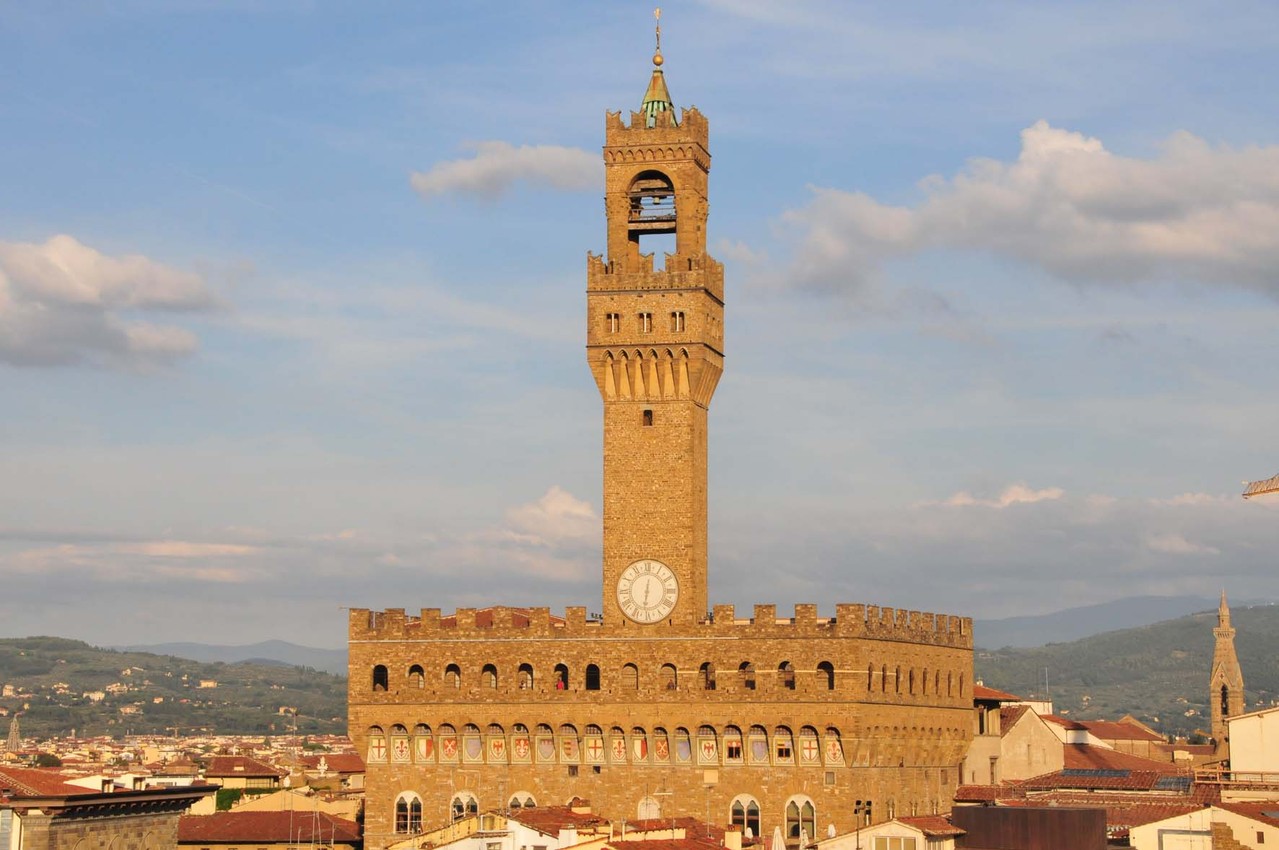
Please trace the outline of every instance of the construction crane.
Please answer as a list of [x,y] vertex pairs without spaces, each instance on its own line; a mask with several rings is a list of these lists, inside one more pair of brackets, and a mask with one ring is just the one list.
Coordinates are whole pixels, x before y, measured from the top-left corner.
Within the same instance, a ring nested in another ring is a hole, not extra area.
[[1255,496],[1279,493],[1279,474],[1270,478],[1262,480],[1250,482],[1244,482],[1245,488],[1242,496],[1245,500]]

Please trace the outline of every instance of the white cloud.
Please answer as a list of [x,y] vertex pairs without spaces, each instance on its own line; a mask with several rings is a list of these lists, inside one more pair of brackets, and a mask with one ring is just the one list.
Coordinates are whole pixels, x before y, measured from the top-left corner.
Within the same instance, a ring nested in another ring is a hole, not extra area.
[[469,194],[492,198],[499,196],[520,181],[564,191],[575,191],[599,188],[603,184],[602,163],[597,155],[578,148],[559,146],[514,146],[504,141],[484,141],[476,144],[474,157],[437,163],[425,172],[413,172],[410,182],[413,188],[425,198],[452,193]]
[[1002,509],[1017,504],[1024,504],[1061,499],[1065,492],[1060,488],[1052,487],[1034,490],[1023,484],[1017,483],[1008,486],[995,499],[979,499],[966,491],[961,491],[948,498],[943,504],[951,506],[978,506]]
[[507,512],[508,525],[526,539],[547,543],[588,540],[599,534],[599,520],[590,504],[575,497],[557,485],[552,485],[542,497],[535,502],[519,506]]
[[954,177],[931,176],[920,183],[925,198],[914,206],[887,206],[865,194],[817,187],[812,202],[784,217],[799,230],[800,244],[793,263],[792,276],[803,284],[834,289],[861,290],[882,261],[934,249],[973,250],[1017,258],[1070,281],[1118,283],[1164,280],[1186,280],[1251,287],[1279,295],[1279,184],[1279,146],[1241,148],[1215,147],[1184,131],[1169,138],[1156,158],[1142,159],[1119,156],[1107,151],[1100,140],[1038,122],[1021,133],[1021,153],[1015,162],[975,159]]
[[145,322],[132,317],[138,311],[197,311],[212,308],[215,299],[201,276],[172,268],[136,254],[115,257],[105,255],[67,235],[55,235],[43,244],[0,242],[0,363],[43,366],[91,363],[102,365],[135,365],[168,362],[193,352],[199,344],[194,334],[182,328]]
[[1202,554],[1219,555],[1221,550],[1210,546],[1194,543],[1186,539],[1182,534],[1175,533],[1154,534],[1147,538],[1145,543],[1148,548],[1156,552],[1175,555],[1198,555]]
[[254,577],[255,569],[228,564],[227,558],[241,558],[258,553],[258,549],[249,546],[176,540],[156,540],[127,543],[100,542],[68,543],[21,550],[8,555],[0,555],[0,574],[45,576],[61,574],[76,576],[78,580],[94,580],[106,583],[133,583],[164,579],[172,579],[202,583],[242,583]]

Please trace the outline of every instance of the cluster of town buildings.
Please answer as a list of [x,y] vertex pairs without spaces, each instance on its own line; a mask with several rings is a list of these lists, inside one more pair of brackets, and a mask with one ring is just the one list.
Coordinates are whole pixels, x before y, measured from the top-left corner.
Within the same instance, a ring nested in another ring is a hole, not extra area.
[[[678,809],[679,801],[658,796],[649,810],[606,814],[587,797],[605,783],[587,780],[563,798],[515,788],[480,805],[475,791],[441,783],[433,801],[448,806],[443,815],[430,814],[424,795],[398,795],[388,836],[380,837],[366,829],[374,800],[367,780],[391,762],[375,741],[361,754],[346,736],[270,737],[204,736],[26,740],[14,721],[0,757],[0,850],[148,850],[178,846],[200,850],[302,850],[308,848],[420,850],[911,850],[1132,847],[1150,850],[1265,849],[1279,844],[1279,708],[1242,712],[1243,679],[1234,651],[1234,632],[1224,597],[1218,615],[1215,659],[1208,679],[1213,702],[1211,738],[1200,745],[1169,739],[1131,717],[1091,721],[1060,718],[1046,705],[974,683],[965,713],[966,744],[960,759],[933,766],[955,772],[956,785],[946,801],[924,807],[897,788],[903,802],[854,800],[850,827],[840,828],[825,806],[846,804],[831,798],[796,832],[784,818],[770,818],[756,806],[712,806],[710,790]],[[487,787],[479,773],[511,777],[512,760],[491,762],[492,738],[484,738],[481,758],[449,773],[472,789]],[[751,770],[724,751],[717,754],[716,781],[732,782],[731,773]],[[681,767],[674,763],[650,765],[649,796]],[[408,764],[421,752],[414,741]],[[600,766],[616,766],[602,753]],[[862,771],[849,765],[855,783]],[[832,764],[816,765],[819,776]]]

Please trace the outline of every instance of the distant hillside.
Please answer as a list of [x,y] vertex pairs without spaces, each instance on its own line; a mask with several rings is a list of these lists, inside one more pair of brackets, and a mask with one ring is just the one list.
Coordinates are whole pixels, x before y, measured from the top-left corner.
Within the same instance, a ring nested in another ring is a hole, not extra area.
[[20,726],[24,736],[44,737],[76,733],[82,736],[171,732],[175,726],[184,734],[199,730],[228,734],[309,733],[343,733],[346,725],[346,680],[311,668],[270,664],[201,662],[172,656],[95,648],[83,642],[51,637],[17,639],[0,639],[0,716],[7,718],[20,711]]
[[996,649],[1007,647],[1035,647],[1076,640],[1111,631],[1119,627],[1139,627],[1196,613],[1216,609],[1219,600],[1192,596],[1144,596],[1126,598],[1096,605],[1077,607],[1049,614],[974,621],[973,629],[975,644],[983,648]]
[[302,646],[279,640],[271,640],[247,645],[217,645],[189,642],[179,642],[149,645],[116,646],[112,648],[124,651],[170,655],[199,661],[233,663],[243,662],[284,664],[294,666],[309,667],[336,675],[345,676],[347,672],[347,650],[333,650]]
[[[1028,649],[978,650],[975,656],[975,674],[989,686],[1025,697],[1043,697],[1046,670],[1049,694],[1058,714],[1078,719],[1115,719],[1129,713],[1167,733],[1187,733],[1208,727],[1208,680],[1214,645],[1212,630],[1216,623],[1215,610],[1137,628],[1114,631],[1075,641]],[[1237,631],[1236,648],[1243,671],[1248,710],[1270,705],[1279,697],[1279,606],[1260,606],[1232,609],[1232,621]]]

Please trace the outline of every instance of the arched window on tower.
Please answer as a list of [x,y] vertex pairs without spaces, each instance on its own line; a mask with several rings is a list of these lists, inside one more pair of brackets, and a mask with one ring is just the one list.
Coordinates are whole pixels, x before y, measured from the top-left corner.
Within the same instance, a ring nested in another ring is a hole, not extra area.
[[585,671],[585,690],[596,691],[600,690],[601,685],[600,676],[600,670],[597,664],[587,664]]
[[795,690],[795,673],[793,665],[788,661],[784,661],[778,667],[779,684],[782,689]]
[[699,676],[701,684],[703,690],[716,690],[715,668],[713,664],[709,662],[705,662],[700,665],[699,672]]
[[632,182],[628,193],[630,202],[629,222],[632,241],[637,241],[642,234],[674,233],[677,213],[674,187],[669,177],[655,169],[639,173]]
[[446,688],[459,689],[461,681],[460,667],[456,664],[448,664],[445,669],[444,674],[444,683]]
[[424,688],[425,680],[424,670],[421,665],[415,664],[409,668],[408,673],[409,686],[413,688],[420,689]]
[[660,678],[665,689],[670,690],[674,690],[678,688],[678,674],[675,666],[669,663],[662,665],[660,672]]
[[554,672],[555,683],[554,687],[558,690],[567,690],[569,686],[569,682],[568,667],[563,663],[555,665]]
[[740,663],[739,670],[739,678],[741,687],[746,690],[754,690],[756,686],[755,671],[754,664],[748,661]]
[[518,666],[518,677],[520,690],[532,690],[534,683],[534,676],[532,664],[523,663]]
[[1220,699],[1221,713],[1223,718],[1229,715],[1230,710],[1229,705],[1229,689],[1227,685],[1223,684],[1220,690]]
[[622,669],[622,687],[627,690],[637,690],[639,673],[637,665],[633,663],[626,663]]
[[386,691],[388,687],[388,671],[386,666],[381,664],[373,666],[372,677],[372,689],[375,691]]
[[824,661],[817,664],[818,679],[822,687],[828,690],[835,690],[835,671],[833,666],[830,662]]
[[492,664],[485,664],[482,669],[481,674],[481,682],[484,687],[490,689],[496,689],[498,684],[498,676],[496,666]]

